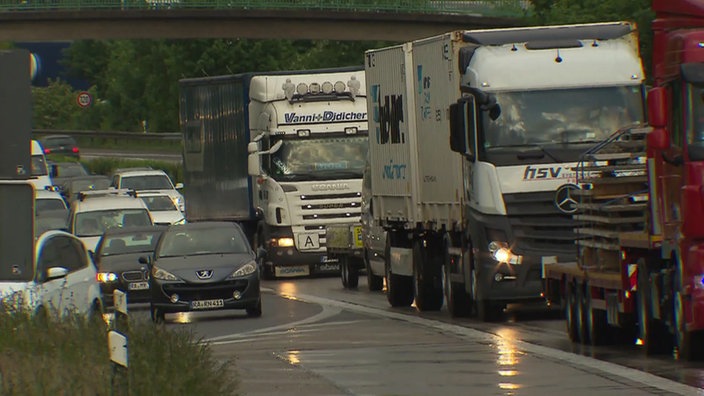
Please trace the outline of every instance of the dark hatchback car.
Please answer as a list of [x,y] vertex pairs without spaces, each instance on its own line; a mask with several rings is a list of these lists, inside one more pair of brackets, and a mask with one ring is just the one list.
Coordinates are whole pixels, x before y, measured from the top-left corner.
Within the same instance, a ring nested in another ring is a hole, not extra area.
[[140,262],[151,265],[150,287],[152,296],[151,305],[151,317],[156,322],[163,322],[166,313],[229,309],[245,309],[249,317],[258,317],[262,314],[259,271],[257,261],[257,257],[250,247],[246,237],[239,225],[229,222],[202,222],[174,225],[170,226],[162,235],[152,256],[140,258]]
[[140,263],[139,259],[146,254],[153,254],[158,240],[167,227],[157,226],[139,226],[135,227],[113,228],[107,230],[102,236],[97,246],[93,258],[98,271],[97,277],[100,284],[105,306],[113,306],[113,292],[117,289],[127,293],[127,303],[145,303],[151,301],[151,295],[149,291],[149,270],[147,265]]
[[80,159],[80,151],[77,142],[73,137],[66,135],[52,135],[39,139],[45,155],[53,155],[71,157],[78,159]]

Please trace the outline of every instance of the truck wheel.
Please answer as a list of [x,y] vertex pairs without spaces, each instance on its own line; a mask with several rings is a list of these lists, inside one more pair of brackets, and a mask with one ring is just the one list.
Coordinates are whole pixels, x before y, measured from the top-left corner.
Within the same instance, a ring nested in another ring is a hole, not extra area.
[[[592,345],[596,346],[599,345],[603,345],[607,343],[611,334],[609,325],[608,324],[606,311],[594,308],[594,302],[590,292],[586,292],[585,299],[586,326],[588,335]],[[589,290],[588,284],[585,284],[585,290]]]
[[497,322],[503,318],[503,312],[504,304],[503,304],[488,300],[479,300],[476,305],[477,307],[477,315],[479,319],[485,322]]
[[443,277],[443,285],[447,309],[452,317],[461,317],[470,316],[473,307],[471,296],[465,290],[463,284],[456,282],[452,282],[451,278],[452,270],[452,258],[448,250],[450,246],[446,241],[444,252]]
[[385,274],[387,289],[386,295],[389,303],[392,307],[405,307],[410,306],[413,302],[414,297],[413,292],[412,277],[398,275],[391,272],[390,259],[390,242],[388,238],[385,251]]
[[650,273],[648,268],[644,259],[639,259],[637,265],[637,294],[636,306],[638,318],[639,339],[641,339],[646,355],[652,355],[669,352],[672,348],[671,343],[667,342],[668,336],[668,332],[663,323],[653,318],[652,314],[650,280]]
[[376,275],[372,272],[370,263],[369,262],[366,250],[365,251],[365,264],[367,276],[367,282],[369,291],[379,291],[383,289],[384,277]]
[[566,281],[564,286],[565,302],[565,308],[566,328],[569,339],[574,342],[579,342],[579,332],[577,331],[576,306],[577,305],[574,285],[570,282]]
[[436,287],[437,282],[440,278],[438,269],[433,264],[431,255],[429,253],[429,248],[423,246],[423,240],[419,239],[413,243],[413,278],[414,294],[416,306],[420,311],[437,311],[442,307],[443,301],[443,292],[441,288]]
[[698,360],[702,358],[702,342],[700,334],[691,332],[687,330],[686,325],[685,308],[684,306],[686,297],[684,296],[682,279],[680,266],[679,264],[676,272],[675,283],[673,290],[675,290],[674,302],[675,344],[677,347],[679,359],[690,360]]
[[357,266],[351,262],[351,258],[344,256],[339,257],[340,263],[341,278],[343,286],[348,289],[353,289],[357,288],[359,275]]
[[590,340],[588,331],[589,329],[587,325],[587,314],[586,289],[585,291],[586,284],[581,285],[577,284],[576,289],[576,297],[575,306],[576,310],[575,315],[578,337],[582,344],[589,344]]

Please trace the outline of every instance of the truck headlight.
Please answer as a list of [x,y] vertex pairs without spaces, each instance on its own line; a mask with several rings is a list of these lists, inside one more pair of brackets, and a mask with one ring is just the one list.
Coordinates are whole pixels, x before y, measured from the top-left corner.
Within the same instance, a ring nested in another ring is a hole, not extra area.
[[285,237],[283,238],[276,238],[271,240],[271,242],[272,246],[287,247],[292,247],[294,246],[294,242],[293,238],[289,237]]
[[518,264],[522,264],[523,256],[517,255],[512,252],[505,242],[493,241],[489,243],[488,249],[493,259],[500,263],[517,265]]

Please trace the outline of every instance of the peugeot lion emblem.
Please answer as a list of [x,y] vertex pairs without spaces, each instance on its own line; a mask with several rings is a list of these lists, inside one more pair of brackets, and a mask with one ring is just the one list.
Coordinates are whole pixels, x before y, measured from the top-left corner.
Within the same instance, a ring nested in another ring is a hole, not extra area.
[[577,201],[574,196],[576,191],[580,188],[573,184],[565,184],[558,188],[555,194],[554,204],[560,211],[567,214],[571,214],[577,212]]
[[196,274],[199,279],[209,279],[211,278],[213,274],[213,270],[198,270],[200,271],[196,271]]

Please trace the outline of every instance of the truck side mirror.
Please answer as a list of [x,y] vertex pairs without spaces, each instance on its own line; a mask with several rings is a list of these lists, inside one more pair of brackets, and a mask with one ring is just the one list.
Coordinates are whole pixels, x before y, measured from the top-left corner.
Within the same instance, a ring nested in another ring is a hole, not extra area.
[[259,176],[261,173],[261,159],[259,153],[254,152],[256,153],[249,154],[248,157],[248,174],[251,176]]
[[668,101],[667,92],[665,88],[661,87],[654,87],[648,93],[647,99],[649,123],[654,129],[648,134],[648,146],[657,150],[664,150],[670,147],[670,137],[667,130],[668,122],[668,111],[667,107]]
[[473,146],[475,129],[475,114],[476,108],[473,96],[460,99],[457,103],[450,105],[450,146],[451,150],[459,153],[467,157],[470,161],[474,160]]
[[667,103],[667,92],[665,88],[661,87],[655,87],[648,92],[647,99],[648,112],[649,124],[655,128],[663,128],[667,127],[668,118]]

